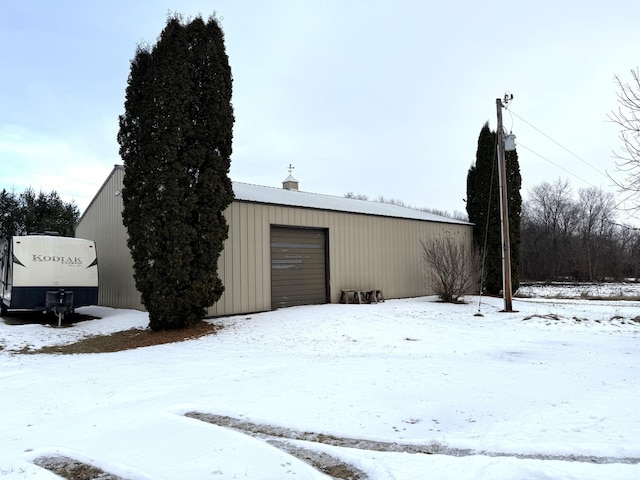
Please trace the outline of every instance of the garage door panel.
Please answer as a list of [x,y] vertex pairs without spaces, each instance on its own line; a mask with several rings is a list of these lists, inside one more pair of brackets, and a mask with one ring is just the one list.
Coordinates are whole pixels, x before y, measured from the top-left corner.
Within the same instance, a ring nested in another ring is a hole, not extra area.
[[[316,285],[323,290],[325,287],[324,283],[325,279],[324,275],[317,274],[312,276],[302,275],[297,275],[294,280],[299,284],[311,284]],[[281,286],[290,286],[292,278],[291,277],[286,279],[276,279],[272,282],[272,286],[276,287]]]
[[277,264],[273,266],[273,270],[279,270],[271,273],[277,277],[272,279],[272,281],[287,280],[287,276],[319,276],[325,279],[325,272],[323,266],[313,266],[309,267],[302,264]]
[[324,278],[318,277],[311,279],[305,278],[301,278],[297,279],[297,289],[290,289],[290,283],[280,281],[273,284],[273,288],[280,289],[288,289],[294,292],[298,289],[307,288],[312,286],[320,291],[325,291],[325,287],[321,282]]
[[277,257],[272,257],[272,267],[276,267],[280,266],[283,268],[287,268],[287,266],[295,267],[301,265],[306,268],[307,266],[311,268],[323,268],[325,263],[324,258],[308,257],[303,256],[295,258],[281,258]]
[[285,296],[282,297],[282,300],[286,307],[306,305],[315,305],[327,303],[325,299],[320,299],[318,295],[314,294],[309,295]]
[[[314,271],[319,273],[320,275],[324,276],[324,271],[323,264],[318,264],[304,265],[303,262],[298,263],[286,262],[278,262],[272,264],[272,269],[277,270],[289,270],[289,274],[295,275],[296,273],[305,274],[312,274]],[[287,272],[279,272],[283,274]]]
[[279,227],[271,227],[271,234],[272,298],[272,308],[310,304],[319,304],[327,302],[326,260],[326,230]]

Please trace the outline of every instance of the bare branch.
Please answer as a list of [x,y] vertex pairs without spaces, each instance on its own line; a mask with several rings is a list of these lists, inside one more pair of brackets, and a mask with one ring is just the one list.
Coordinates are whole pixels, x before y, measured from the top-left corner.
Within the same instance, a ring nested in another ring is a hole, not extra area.
[[608,114],[608,119],[620,128],[619,138],[621,142],[621,151],[615,153],[617,171],[622,174],[622,178],[615,178],[608,173],[609,178],[613,181],[620,191],[627,194],[626,200],[632,201],[635,208],[640,208],[640,69],[631,69],[631,81],[625,82],[618,76],[614,76],[618,89],[617,97],[619,105],[618,109]]
[[478,291],[482,274],[482,266],[481,255],[470,247],[450,237],[438,237],[422,242],[423,252],[423,259],[427,282],[429,287],[443,302],[458,302],[464,295]]

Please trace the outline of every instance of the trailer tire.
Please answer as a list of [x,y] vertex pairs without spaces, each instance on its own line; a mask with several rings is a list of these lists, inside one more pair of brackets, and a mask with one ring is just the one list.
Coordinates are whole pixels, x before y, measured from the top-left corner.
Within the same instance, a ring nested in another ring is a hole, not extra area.
[[7,308],[3,302],[0,302],[0,316],[4,317],[8,313]]

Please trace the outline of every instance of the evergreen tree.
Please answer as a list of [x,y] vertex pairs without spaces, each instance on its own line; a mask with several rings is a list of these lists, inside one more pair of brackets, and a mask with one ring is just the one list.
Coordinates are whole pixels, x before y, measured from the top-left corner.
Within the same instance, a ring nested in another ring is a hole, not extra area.
[[217,262],[228,234],[228,227],[223,213],[233,200],[232,184],[228,176],[232,149],[233,110],[231,102],[232,90],[231,71],[225,49],[223,32],[216,18],[212,16],[205,22],[200,16],[185,24],[180,16],[171,16],[154,46],[139,46],[133,59],[126,92],[125,113],[121,116],[118,140],[125,169],[123,191],[123,221],[129,236],[128,244],[133,258],[135,282],[150,318],[150,328],[157,331],[183,328],[198,322],[223,293],[224,287],[217,274]]
[[32,188],[28,188],[18,196],[3,189],[0,193],[0,237],[54,231],[63,236],[73,236],[79,217],[79,211],[74,202],[64,202],[54,190],[47,194],[41,191],[37,195]]
[[49,231],[57,232],[61,235],[70,237],[74,235],[76,225],[79,218],[79,212],[77,207],[74,202],[65,203],[54,190],[47,194],[41,191],[37,194],[31,188],[27,188],[20,196],[21,214],[20,213],[21,227],[21,233],[41,233]]
[[20,205],[18,200],[13,193],[3,189],[0,193],[0,238],[16,235],[20,229]]
[[[512,286],[513,293],[518,290],[520,283],[520,277],[522,269],[521,238],[522,201],[521,190],[522,180],[519,165],[517,150],[506,152],[505,157],[507,180],[509,232],[509,238]],[[502,274],[499,279],[502,280]]]
[[[488,122],[482,128],[479,136],[475,163],[469,169],[467,179],[467,211],[470,222],[474,223],[474,245],[485,253],[485,291],[490,294],[499,294],[502,289],[502,251],[499,176],[497,165],[497,134],[491,131]],[[519,287],[521,266],[520,253],[520,220],[522,211],[521,180],[517,151],[506,152],[507,187],[508,197],[511,274],[513,292]]]

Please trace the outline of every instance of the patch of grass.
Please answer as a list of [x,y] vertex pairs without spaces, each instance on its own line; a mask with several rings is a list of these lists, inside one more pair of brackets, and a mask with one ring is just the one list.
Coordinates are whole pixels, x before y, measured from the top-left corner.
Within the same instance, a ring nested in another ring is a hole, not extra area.
[[60,456],[48,456],[44,457],[39,457],[34,460],[34,464],[46,469],[67,480],[123,480],[122,477],[107,473],[98,468],[71,458]]
[[117,332],[107,335],[96,335],[85,338],[72,344],[47,346],[37,349],[26,347],[16,353],[29,354],[73,354],[108,353],[121,351],[194,339],[215,333],[223,327],[203,321],[185,329],[160,332],[154,332],[148,329],[131,329]]
[[536,314],[530,315],[524,318],[523,317],[523,321],[530,320],[534,318],[550,319],[553,320],[557,321],[561,320],[562,316],[561,318],[559,315],[552,313],[548,313],[550,314],[539,315],[541,314]]
[[620,301],[640,301],[640,296],[631,296],[619,295],[603,296],[593,295],[585,298],[589,300]]

